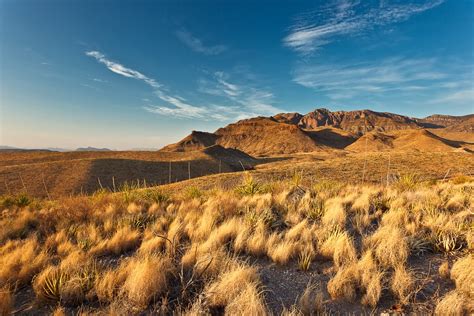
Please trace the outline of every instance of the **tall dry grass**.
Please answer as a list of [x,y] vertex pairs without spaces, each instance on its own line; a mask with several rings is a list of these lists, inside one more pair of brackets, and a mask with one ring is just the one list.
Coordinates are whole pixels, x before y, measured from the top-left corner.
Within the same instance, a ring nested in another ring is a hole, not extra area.
[[[0,216],[0,280],[2,311],[11,309],[15,296],[26,289],[33,289],[35,306],[59,305],[58,312],[73,308],[75,312],[97,309],[102,313],[155,313],[193,315],[212,314],[265,315],[275,311],[268,307],[268,291],[274,290],[262,276],[261,267],[269,266],[278,271],[293,271],[305,277],[316,276],[321,283],[311,283],[303,293],[294,293],[299,297],[294,306],[285,306],[287,315],[316,314],[326,311],[327,300],[343,300],[377,310],[383,297],[403,306],[410,306],[419,300],[420,281],[413,266],[414,259],[428,256],[459,258],[439,269],[441,275],[454,281],[455,289],[440,299],[434,312],[445,314],[470,311],[474,282],[471,271],[473,256],[467,252],[473,249],[472,212],[474,205],[474,182],[460,183],[412,184],[408,178],[392,186],[368,185],[346,185],[329,181],[319,181],[312,187],[304,187],[297,178],[291,183],[267,184],[247,179],[238,189],[201,191],[195,188],[163,198],[148,199],[146,191],[111,194],[105,193],[89,197],[76,197],[22,206],[10,206]],[[285,282],[294,282],[289,276]]]

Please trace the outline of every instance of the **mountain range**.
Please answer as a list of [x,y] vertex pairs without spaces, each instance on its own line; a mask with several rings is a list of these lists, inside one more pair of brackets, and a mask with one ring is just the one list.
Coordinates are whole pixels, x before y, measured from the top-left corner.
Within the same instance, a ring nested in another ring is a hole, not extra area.
[[437,135],[437,129],[445,132],[457,132],[469,134],[474,134],[474,114],[464,116],[432,115],[422,119],[409,117],[397,114],[367,110],[345,111],[338,111],[332,112],[327,109],[321,108],[304,115],[299,113],[282,113],[269,117],[257,117],[238,121],[217,130],[213,133],[194,131],[179,142],[164,147],[159,151],[178,152],[199,150],[214,145],[219,145],[225,148],[237,149],[251,155],[263,156],[279,154],[286,154],[333,149],[344,149],[352,151],[371,150],[426,150],[431,151],[472,150],[472,143],[462,140],[450,140]]

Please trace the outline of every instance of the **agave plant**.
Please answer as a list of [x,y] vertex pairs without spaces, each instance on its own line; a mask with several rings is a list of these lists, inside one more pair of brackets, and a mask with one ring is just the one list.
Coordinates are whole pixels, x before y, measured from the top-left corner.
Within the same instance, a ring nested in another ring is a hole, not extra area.
[[314,253],[312,250],[308,249],[304,250],[300,253],[298,261],[298,266],[300,270],[304,271],[308,271],[310,268],[312,261],[314,257]]
[[426,238],[422,236],[412,236],[407,238],[407,240],[410,251],[412,253],[418,256],[422,256],[423,255],[431,250],[431,245],[430,241]]
[[311,203],[309,208],[308,208],[306,212],[306,216],[312,221],[316,221],[320,220],[323,216],[325,212],[325,210],[324,201],[320,199],[314,199]]
[[435,250],[446,253],[452,252],[461,249],[463,245],[462,241],[460,237],[454,233],[450,232],[444,232],[442,231],[433,236],[433,243]]
[[36,281],[37,286],[35,287],[35,291],[38,297],[46,301],[51,301],[56,302],[60,301],[61,297],[61,293],[62,289],[69,278],[69,275],[65,273],[58,268],[55,267],[44,271]]
[[236,188],[236,192],[243,195],[254,195],[260,193],[262,193],[263,190],[260,184],[253,179],[252,175],[248,174],[246,174],[242,185],[241,185]]

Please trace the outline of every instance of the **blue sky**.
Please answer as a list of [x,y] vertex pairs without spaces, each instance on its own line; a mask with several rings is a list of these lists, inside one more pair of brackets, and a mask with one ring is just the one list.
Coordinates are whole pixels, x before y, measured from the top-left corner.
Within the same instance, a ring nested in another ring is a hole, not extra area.
[[351,0],[317,1],[67,1],[0,0],[0,89],[1,111],[0,144],[22,147],[65,147],[94,146],[118,149],[141,148],[157,148],[181,138],[193,130],[212,131],[233,121],[250,116],[292,112],[306,113],[318,107],[325,107],[331,110],[371,109],[421,117],[435,113],[458,115],[474,113],[474,1],[466,0],[359,1]]

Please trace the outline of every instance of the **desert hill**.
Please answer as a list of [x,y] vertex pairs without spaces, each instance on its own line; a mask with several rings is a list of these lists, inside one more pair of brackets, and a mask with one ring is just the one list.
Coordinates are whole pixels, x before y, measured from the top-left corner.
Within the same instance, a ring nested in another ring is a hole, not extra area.
[[177,152],[181,152],[192,151],[203,149],[207,147],[215,145],[218,138],[218,136],[212,133],[203,132],[199,131],[192,131],[192,133],[177,143],[168,145],[161,149],[161,151]]
[[365,134],[352,144],[346,147],[347,150],[361,152],[366,151],[383,151],[387,150],[404,151],[417,151],[432,152],[436,151],[449,152],[461,147],[460,142],[450,141],[440,137],[428,131],[418,129],[414,130],[395,131],[388,133],[386,133],[375,131]]
[[253,155],[262,155],[285,154],[300,152],[309,152],[323,149],[324,146],[318,145],[312,137],[306,132],[297,126],[292,124],[281,123],[271,118],[260,117],[251,119],[243,120],[219,129],[214,133],[219,137],[218,142],[221,146],[229,148],[235,148]]
[[188,151],[205,148],[212,145],[216,144],[226,148],[236,149],[252,155],[262,155],[285,154],[300,152],[309,152],[319,150],[325,147],[318,144],[312,136],[294,124],[288,124],[279,122],[273,118],[261,117],[242,120],[219,129],[214,133],[194,132],[177,143],[166,146],[159,151],[172,152]]

